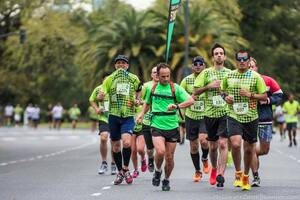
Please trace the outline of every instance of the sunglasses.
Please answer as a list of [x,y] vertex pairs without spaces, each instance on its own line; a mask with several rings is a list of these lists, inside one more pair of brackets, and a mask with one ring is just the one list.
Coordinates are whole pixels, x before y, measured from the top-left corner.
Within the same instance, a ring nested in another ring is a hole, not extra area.
[[204,62],[199,62],[201,61],[197,62],[194,62],[193,65],[196,66],[203,66],[204,64]]
[[242,62],[241,61],[245,62],[250,59],[248,58],[250,57],[236,57],[236,59],[238,62]]

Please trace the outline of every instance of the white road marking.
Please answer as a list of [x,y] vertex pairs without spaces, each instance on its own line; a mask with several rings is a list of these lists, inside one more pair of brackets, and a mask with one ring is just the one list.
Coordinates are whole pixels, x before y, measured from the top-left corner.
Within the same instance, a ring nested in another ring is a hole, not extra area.
[[89,196],[100,196],[102,194],[100,193],[94,193]]
[[3,137],[2,140],[5,141],[15,141],[16,139],[16,137]]
[[106,186],[101,189],[103,190],[107,190],[111,188],[111,186]]

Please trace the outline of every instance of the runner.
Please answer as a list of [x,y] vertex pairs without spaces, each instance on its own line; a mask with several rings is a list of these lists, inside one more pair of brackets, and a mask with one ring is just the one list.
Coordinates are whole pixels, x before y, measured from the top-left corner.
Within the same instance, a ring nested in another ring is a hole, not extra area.
[[53,108],[51,112],[53,117],[53,128],[59,130],[60,130],[62,121],[63,115],[64,110],[63,107],[62,107],[60,102],[58,102]]
[[[259,144],[256,148],[255,154],[253,154],[253,158],[251,167],[254,179],[251,186],[260,186],[260,178],[258,173],[258,169],[259,165],[258,166],[259,159],[258,161],[259,156],[266,155],[268,154],[270,148],[270,144],[272,139],[272,134],[273,114],[272,105],[278,104],[283,98],[283,93],[280,87],[276,81],[272,78],[264,75],[261,75],[267,87],[267,94],[268,98],[266,102],[260,101],[258,104],[258,116],[259,114],[258,130]],[[255,59],[251,57],[249,62],[250,70],[258,71],[257,63]]]
[[52,108],[52,104],[48,104],[47,109],[47,117],[48,127],[51,131],[53,122],[52,113],[51,113],[53,106]]
[[21,117],[23,113],[23,108],[19,105],[21,104],[17,104],[15,108],[14,109],[14,118],[15,126],[19,126],[20,128],[21,124],[21,121],[22,117]]
[[74,104],[73,107],[70,108],[68,112],[70,118],[72,122],[72,129],[75,130],[77,125],[77,123],[79,119],[79,117],[81,113],[80,109],[79,109],[77,104]]
[[7,127],[11,127],[12,125],[13,116],[14,112],[14,108],[9,102],[5,107],[4,112],[5,120],[6,120],[5,124]]
[[[128,167],[129,165],[131,154],[131,136],[133,132],[134,126],[135,104],[141,103],[140,96],[142,85],[139,80],[137,76],[127,71],[129,67],[129,61],[127,57],[123,55],[118,55],[115,59],[115,72],[114,72],[104,80],[102,87],[103,87],[98,97],[101,100],[103,100],[106,94],[109,95],[109,119],[110,137],[112,141],[114,159],[116,163],[119,172],[114,182],[115,186],[116,185],[122,184],[124,177],[127,184],[131,184],[133,180]],[[123,148],[121,153],[121,151],[121,142],[122,140]]]
[[170,191],[169,178],[174,167],[174,155],[177,142],[179,138],[178,127],[178,119],[176,109],[184,108],[190,106],[194,101],[186,91],[178,85],[173,83],[170,81],[171,71],[169,66],[164,63],[160,63],[157,67],[157,71],[159,82],[150,87],[147,88],[146,95],[146,102],[143,107],[143,109],[136,119],[137,123],[141,123],[145,113],[150,109],[152,114],[151,125],[151,130],[152,138],[155,149],[155,163],[156,167],[152,182],[153,186],[159,186],[162,172],[162,164],[165,159],[165,177],[162,183],[162,191]]
[[[145,114],[142,124],[142,132],[144,136],[145,143],[146,143],[148,159],[148,168],[149,172],[154,172],[154,147],[152,139],[150,123],[151,123],[151,118],[152,116],[150,110],[149,112]],[[157,67],[153,67],[151,71],[151,76],[152,80],[148,82],[147,82],[143,85],[141,98],[144,100],[145,100],[147,88],[152,88],[153,84],[158,82],[157,69]]]
[[276,106],[275,113],[276,123],[278,124],[279,128],[280,135],[281,137],[280,141],[282,141],[286,138],[285,131],[285,116],[283,110],[283,101],[282,101]]
[[[131,157],[134,168],[133,174],[133,178],[137,178],[139,176],[138,163],[138,154],[140,155],[141,159],[141,170],[142,172],[146,172],[147,168],[147,165],[145,155],[145,141],[144,137],[142,133],[142,124],[135,124],[134,131],[133,131],[131,147],[132,150]],[[136,116],[140,113],[142,109],[142,105],[140,105],[136,107]]]
[[[206,128],[208,135],[207,139],[209,142],[209,154],[212,167],[210,178],[210,184],[215,185],[217,181],[217,187],[220,189],[224,187],[224,181],[225,183],[224,175],[226,167],[228,151],[227,129],[226,125],[227,113],[226,103],[222,98],[220,90],[220,83],[231,70],[224,67],[224,63],[226,59],[226,54],[224,47],[219,44],[215,44],[212,48],[211,53],[213,58],[213,62],[214,66],[206,69],[202,71],[200,75],[196,78],[194,86],[195,86],[195,90],[194,95],[199,95],[204,93],[205,97],[205,104],[206,108],[205,113],[205,122]],[[218,149],[220,154],[218,158],[218,156]]]
[[38,105],[36,103],[35,105],[32,112],[32,117],[31,115],[32,119],[33,127],[35,129],[37,129],[38,125],[40,121],[40,109]]
[[[207,132],[204,119],[205,111],[205,95],[204,93],[196,97],[194,105],[185,109],[185,118],[186,130],[187,134],[186,137],[190,142],[190,153],[195,170],[195,175],[194,173],[193,180],[198,183],[202,177],[202,173],[200,169],[199,141],[200,142],[202,151],[202,155],[201,160],[203,164],[203,172],[208,175],[210,168],[208,161],[208,156],[209,148],[207,139]],[[194,83],[196,78],[206,67],[204,59],[199,56],[192,59],[192,69],[193,73],[183,79],[180,85],[183,88],[191,95],[193,94],[194,90]]]
[[33,127],[32,119],[32,115],[34,111],[34,106],[33,108],[32,103],[29,103],[25,110],[24,115],[24,124],[30,127]]
[[[226,102],[227,102],[229,111],[227,120],[228,134],[231,144],[233,159],[236,171],[235,176],[234,186],[239,187],[243,190],[250,190],[251,186],[249,182],[249,170],[251,165],[252,159],[255,154],[257,138],[258,120],[257,101],[267,101],[266,86],[263,80],[257,72],[249,69],[249,64],[250,56],[248,52],[244,50],[240,50],[236,54],[237,69],[229,73],[222,82],[222,90],[225,91],[224,97]],[[243,145],[244,153],[243,159],[244,161],[244,170],[242,174],[241,169],[241,152],[242,138],[244,141]]]
[[298,114],[300,109],[299,102],[295,100],[294,99],[294,95],[290,93],[288,96],[288,101],[284,103],[283,108],[286,118],[286,128],[288,132],[289,140],[289,147],[292,147],[292,145],[297,146],[296,136],[297,132],[297,126],[298,118],[297,114]]
[[[98,122],[99,129],[100,143],[99,148],[100,158],[102,161],[100,166],[98,170],[98,174],[103,174],[108,171],[108,165],[107,158],[108,146],[107,144],[110,132],[108,122],[109,97],[107,94],[105,97],[102,101],[98,101],[97,97],[102,88],[102,85],[98,85],[93,91],[89,99],[90,104],[92,109],[93,109],[96,114],[96,116],[91,116],[89,117],[93,120],[92,123],[97,122]],[[117,168],[114,159],[112,149],[112,145],[110,149],[111,155],[111,175],[115,175],[117,172]],[[104,73],[102,79],[103,80],[110,74],[108,73]]]

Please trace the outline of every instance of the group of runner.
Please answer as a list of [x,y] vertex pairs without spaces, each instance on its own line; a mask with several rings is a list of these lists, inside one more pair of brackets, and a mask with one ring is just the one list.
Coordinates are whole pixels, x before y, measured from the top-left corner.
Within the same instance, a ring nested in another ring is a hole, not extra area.
[[[152,186],[159,186],[162,181],[162,191],[170,191],[170,176],[174,167],[174,155],[177,143],[180,139],[179,130],[179,118],[185,117],[186,139],[190,141],[190,156],[195,169],[193,180],[198,183],[202,177],[202,172],[210,175],[209,183],[220,188],[224,187],[225,179],[224,175],[228,158],[228,149],[230,149],[235,169],[234,186],[239,187],[243,190],[250,190],[251,186],[260,186],[260,180],[258,172],[258,164],[259,156],[268,154],[272,137],[272,124],[273,118],[272,105],[280,104],[283,99],[283,93],[276,81],[270,77],[258,74],[256,60],[245,50],[240,50],[235,54],[236,70],[231,70],[225,67],[226,55],[225,48],[219,44],[215,44],[211,51],[213,66],[207,67],[204,57],[198,56],[192,59],[192,74],[184,78],[179,86],[171,81],[171,67],[165,63],[160,63],[152,69],[151,76],[152,80],[142,85],[138,77],[128,71],[129,65],[129,58],[123,55],[118,55],[115,59],[115,71],[109,75],[106,74],[101,85],[95,88],[89,100],[98,115],[99,125],[101,165],[98,172],[102,174],[108,171],[107,155],[108,149],[107,141],[110,135],[112,157],[111,174],[116,174],[115,185],[121,184],[124,180],[130,185],[139,174],[138,167],[138,155],[140,156],[142,173],[148,170],[153,173]],[[294,121],[287,128],[292,130],[291,139],[296,146],[297,114],[299,110],[298,102],[290,98],[288,106],[284,106],[283,112],[287,113]],[[134,170],[132,175],[129,170],[130,159],[132,159]],[[253,181],[250,185],[249,176],[250,168],[253,174]],[[185,116],[180,111],[185,107]],[[164,166],[164,179],[161,178]],[[241,163],[242,159],[244,161],[243,170]],[[200,160],[200,146],[202,155]]]

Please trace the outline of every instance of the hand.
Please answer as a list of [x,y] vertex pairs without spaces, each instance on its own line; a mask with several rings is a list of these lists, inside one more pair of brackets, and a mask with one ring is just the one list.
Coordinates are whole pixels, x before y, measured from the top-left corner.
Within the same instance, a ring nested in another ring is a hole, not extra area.
[[234,100],[233,96],[229,96],[229,95],[225,97],[225,99],[226,103],[231,104],[235,103],[234,102]]
[[98,115],[103,113],[103,110],[99,108],[98,109],[97,107],[96,112]]
[[178,105],[174,104],[170,104],[170,106],[169,104],[167,110],[170,111],[174,110],[178,108]]
[[240,95],[243,96],[250,98],[251,96],[251,92],[250,92],[247,90],[242,88],[241,90],[240,88]]
[[211,89],[216,89],[220,88],[221,80],[216,80],[212,82],[207,85],[208,88]]
[[136,118],[136,124],[141,124],[144,116],[143,115],[141,112]]
[[135,99],[135,105],[138,106],[143,104],[143,102],[140,98],[136,98],[138,99]]
[[99,92],[98,96],[97,94],[97,98],[99,101],[103,101],[105,96],[105,93],[101,92]]

